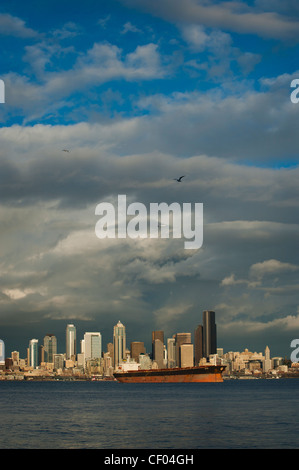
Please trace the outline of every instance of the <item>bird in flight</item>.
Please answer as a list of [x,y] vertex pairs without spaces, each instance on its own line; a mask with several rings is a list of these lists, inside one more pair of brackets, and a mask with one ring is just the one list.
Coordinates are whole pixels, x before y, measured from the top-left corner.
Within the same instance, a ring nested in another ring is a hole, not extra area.
[[64,152],[68,152],[69,154],[70,150],[66,149],[63,149],[62,151]]
[[184,178],[184,176],[181,176],[178,178],[173,179],[176,180],[178,182],[182,182],[182,178]]

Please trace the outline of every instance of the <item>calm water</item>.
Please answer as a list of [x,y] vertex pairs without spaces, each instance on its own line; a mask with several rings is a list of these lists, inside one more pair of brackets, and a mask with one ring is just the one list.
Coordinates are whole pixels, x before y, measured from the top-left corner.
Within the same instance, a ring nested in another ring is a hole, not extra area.
[[221,384],[122,384],[112,382],[0,382],[1,449],[143,449],[237,449],[270,448],[274,449],[299,448],[299,424],[298,413],[299,379],[282,379],[278,380],[244,380],[226,381]]

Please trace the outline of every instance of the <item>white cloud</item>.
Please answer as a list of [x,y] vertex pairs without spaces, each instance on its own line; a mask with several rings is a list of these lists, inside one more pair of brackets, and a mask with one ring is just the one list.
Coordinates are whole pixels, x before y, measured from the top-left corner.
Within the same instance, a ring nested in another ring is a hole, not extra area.
[[7,35],[15,36],[25,38],[33,38],[37,36],[37,33],[33,30],[27,27],[26,26],[24,21],[17,17],[11,16],[13,15],[1,13],[0,16],[0,34]]
[[282,273],[289,272],[298,271],[299,267],[290,263],[285,263],[275,259],[270,259],[272,260],[267,260],[260,263],[257,263],[251,266],[249,271],[249,275],[254,278],[261,279],[267,275],[274,275]]
[[107,82],[120,79],[133,82],[140,80],[153,80],[165,77],[168,72],[163,67],[157,45],[151,43],[136,47],[135,51],[124,55],[122,50],[117,46],[107,43],[96,43],[85,54],[79,55],[72,68],[53,72],[45,71],[45,66],[51,62],[53,58],[74,52],[72,48],[63,48],[57,45],[51,45],[44,43],[28,46],[24,59],[29,62],[39,81],[32,80],[27,76],[11,72],[3,75],[6,86],[6,102],[10,105],[1,112],[20,112],[26,116],[24,122],[26,123],[51,114],[63,107],[73,107],[74,105],[70,99],[73,93],[80,93]]
[[186,0],[183,2],[180,0],[121,0],[125,5],[132,6],[149,12],[166,20],[177,23],[182,22],[194,24],[195,23],[214,28],[220,28],[242,34],[255,34],[259,36],[267,38],[286,39],[292,38],[298,40],[299,22],[295,20],[290,16],[285,16],[273,11],[263,11],[252,6],[247,5],[242,2],[214,2],[210,0],[203,2],[199,2],[196,0]]
[[137,33],[141,33],[142,31],[130,22],[126,22],[123,27],[121,34],[125,34],[129,32]]

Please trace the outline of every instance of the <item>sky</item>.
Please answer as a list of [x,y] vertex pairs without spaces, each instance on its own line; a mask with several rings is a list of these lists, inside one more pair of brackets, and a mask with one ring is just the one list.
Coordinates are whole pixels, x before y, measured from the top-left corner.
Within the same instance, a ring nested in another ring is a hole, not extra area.
[[[104,348],[113,339],[113,327],[120,320],[126,327],[128,348],[131,341],[144,341],[147,352],[151,351],[151,331],[163,329],[166,339],[179,332],[192,332],[201,323],[203,310],[215,310],[217,326],[217,344],[224,352],[248,350],[263,352],[268,344],[272,356],[291,356],[291,340],[299,337],[298,175],[299,105],[291,101],[291,81],[299,78],[299,6],[296,0],[217,1],[213,0],[55,0],[35,1],[2,0],[0,8],[1,78],[5,85],[5,102],[0,104],[0,286],[0,337],[5,341],[7,357],[15,349],[25,358],[30,339],[37,338],[42,345],[45,334],[57,335],[59,352],[65,352],[65,330],[68,323],[76,324],[78,343],[88,331],[101,331]],[[96,207],[101,202],[117,203],[118,195],[126,195],[129,202],[139,202],[148,207],[152,203],[203,203],[203,244],[198,250],[185,249],[183,239],[141,238],[98,239],[95,233]],[[181,184],[173,179],[185,175]]]

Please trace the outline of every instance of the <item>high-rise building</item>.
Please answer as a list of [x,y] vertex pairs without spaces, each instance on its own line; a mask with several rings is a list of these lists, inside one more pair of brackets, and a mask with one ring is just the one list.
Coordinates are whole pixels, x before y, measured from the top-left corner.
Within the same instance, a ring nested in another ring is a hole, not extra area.
[[5,344],[3,340],[0,340],[0,366],[4,366],[5,364]]
[[193,367],[194,365],[194,349],[193,344],[189,343],[185,343],[180,345],[180,367]]
[[112,361],[112,366],[114,363],[114,348],[113,343],[108,343],[107,346],[107,354],[108,352],[110,356]]
[[175,339],[176,338],[168,338],[167,341],[167,367],[169,368],[173,368],[176,366]]
[[36,339],[31,339],[29,343],[29,366],[35,369],[36,368],[38,367],[38,340]]
[[164,345],[160,339],[155,339],[153,343],[153,362],[154,360],[157,364],[159,369],[163,368],[164,366]]
[[191,333],[178,333],[174,335],[175,339],[176,355],[176,365],[181,368],[180,346],[183,344],[190,344],[191,342]]
[[54,355],[57,354],[57,340],[55,335],[51,334],[47,334],[44,338],[44,362],[51,363],[55,362],[54,361]]
[[72,324],[68,324],[66,328],[66,358],[67,360],[71,359],[75,359],[76,353],[76,327]]
[[164,332],[161,330],[155,330],[157,331],[152,331],[152,360],[155,360],[154,351],[154,341],[158,339],[159,340],[164,344]]
[[199,362],[203,357],[203,329],[202,325],[198,325],[194,333],[194,361],[196,366],[197,366]]
[[102,355],[102,338],[101,333],[97,332],[86,332],[84,335],[84,361],[101,359]]
[[144,342],[139,342],[135,341],[137,342],[131,342],[130,349],[130,354],[131,358],[135,360],[138,364],[139,360],[139,355],[141,354],[145,354],[145,351]]
[[53,357],[54,369],[63,369],[64,367],[64,355],[62,354],[54,354]]
[[116,368],[126,357],[126,334],[125,327],[120,321],[114,326],[113,341],[113,350],[114,368]]
[[216,354],[217,346],[216,328],[215,317],[215,312],[206,310],[203,313],[203,356],[208,359],[209,355]]
[[263,371],[267,373],[271,368],[272,362],[271,364],[270,354],[270,350],[268,346],[266,346],[265,353],[265,358],[263,366]]

